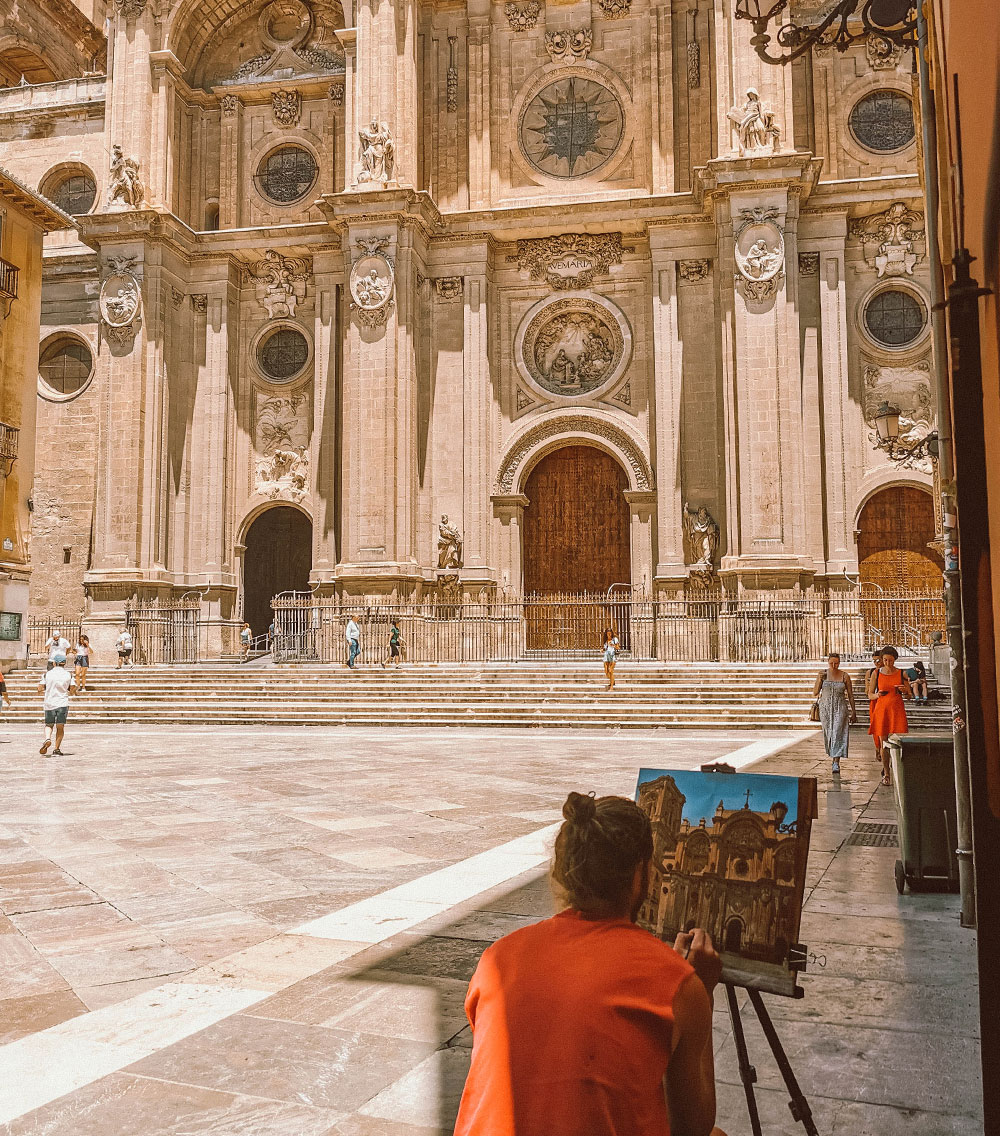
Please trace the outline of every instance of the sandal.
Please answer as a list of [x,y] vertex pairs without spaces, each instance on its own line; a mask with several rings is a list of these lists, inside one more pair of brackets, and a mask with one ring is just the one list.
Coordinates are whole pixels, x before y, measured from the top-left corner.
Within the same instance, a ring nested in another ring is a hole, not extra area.
[[885,776],[881,777],[881,784],[884,786],[890,786],[891,782],[889,778]]

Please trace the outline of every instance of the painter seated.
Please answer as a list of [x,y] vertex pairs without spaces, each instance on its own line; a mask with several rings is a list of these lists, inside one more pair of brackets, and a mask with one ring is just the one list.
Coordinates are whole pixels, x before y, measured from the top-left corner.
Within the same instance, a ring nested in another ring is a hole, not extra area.
[[465,1006],[474,1036],[471,1066],[456,1122],[456,1136],[669,1136],[725,1136],[716,1128],[711,995],[721,973],[720,959],[702,930],[679,936],[672,948],[634,923],[646,893],[653,843],[649,819],[631,800],[610,796],[598,798],[571,792],[563,808],[564,821],[556,840],[551,880],[567,906],[553,917],[504,937],[485,951],[470,984]]

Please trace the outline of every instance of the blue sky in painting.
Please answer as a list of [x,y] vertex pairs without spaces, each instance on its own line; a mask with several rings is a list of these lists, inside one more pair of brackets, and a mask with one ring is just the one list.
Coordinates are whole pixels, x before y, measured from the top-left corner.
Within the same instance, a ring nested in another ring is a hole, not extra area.
[[708,826],[721,799],[726,809],[740,809],[747,803],[747,790],[750,790],[749,806],[752,811],[766,812],[773,802],[783,801],[789,809],[784,821],[787,826],[797,820],[798,779],[779,775],[736,773],[703,773],[694,771],[642,768],[639,772],[636,788],[636,797],[640,786],[666,774],[671,775],[686,799],[682,815],[695,827],[703,816]]

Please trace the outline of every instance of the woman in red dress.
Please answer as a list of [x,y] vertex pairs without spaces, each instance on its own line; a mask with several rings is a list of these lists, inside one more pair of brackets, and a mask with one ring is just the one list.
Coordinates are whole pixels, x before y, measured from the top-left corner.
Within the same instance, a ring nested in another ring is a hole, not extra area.
[[870,675],[868,687],[871,710],[869,732],[881,757],[883,769],[882,784],[888,786],[890,781],[889,751],[886,743],[891,734],[907,734],[908,724],[903,698],[911,696],[910,683],[905,674],[896,667],[898,653],[894,647],[885,647],[882,653],[882,666]]

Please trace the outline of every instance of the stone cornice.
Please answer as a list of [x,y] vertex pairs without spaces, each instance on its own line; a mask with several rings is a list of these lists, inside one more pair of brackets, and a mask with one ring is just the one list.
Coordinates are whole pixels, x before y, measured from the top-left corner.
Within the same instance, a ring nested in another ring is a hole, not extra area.
[[750,190],[784,189],[795,193],[805,201],[816,188],[824,161],[809,153],[791,152],[752,158],[712,158],[706,166],[695,168],[693,197],[698,204],[708,204],[718,198],[727,196],[732,193]]

